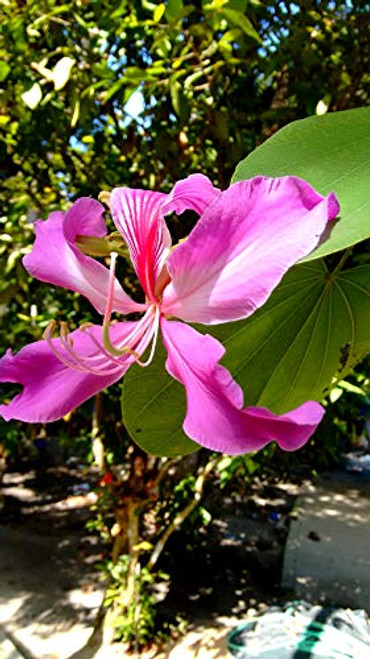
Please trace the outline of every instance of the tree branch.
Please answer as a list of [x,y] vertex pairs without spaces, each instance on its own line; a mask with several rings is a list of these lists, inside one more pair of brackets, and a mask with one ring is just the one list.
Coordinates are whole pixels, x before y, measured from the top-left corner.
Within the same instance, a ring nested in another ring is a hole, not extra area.
[[196,481],[194,491],[194,497],[182,511],[176,515],[172,522],[157,542],[150,557],[147,567],[152,570],[159,558],[170,536],[174,533],[197,506],[202,497],[206,480],[221,458],[219,457],[210,460],[201,471]]

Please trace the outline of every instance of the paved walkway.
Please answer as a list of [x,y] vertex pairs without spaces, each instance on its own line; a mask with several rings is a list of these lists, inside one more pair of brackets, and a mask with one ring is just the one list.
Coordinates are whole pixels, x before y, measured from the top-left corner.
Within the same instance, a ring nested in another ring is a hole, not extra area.
[[[94,565],[99,556],[99,549],[94,543],[94,538],[88,535],[85,526],[90,496],[68,496],[64,499],[48,502],[29,486],[25,476],[9,474],[4,478],[2,523],[0,529],[0,659],[17,659],[22,656],[28,659],[66,659],[83,646],[91,635],[95,618],[103,596],[103,586]],[[73,529],[73,533],[65,533],[68,528]]]
[[352,608],[363,608],[370,613],[370,481],[363,476],[340,473],[332,473],[328,479],[321,479],[314,483],[305,486],[297,500],[295,510],[296,518],[292,518],[285,554],[282,585],[294,591],[295,596],[313,602],[326,602]]

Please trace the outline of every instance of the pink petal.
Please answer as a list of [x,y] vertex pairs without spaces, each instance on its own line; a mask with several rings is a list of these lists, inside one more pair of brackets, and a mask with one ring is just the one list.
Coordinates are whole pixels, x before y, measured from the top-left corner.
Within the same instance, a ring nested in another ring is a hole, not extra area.
[[[42,340],[25,346],[15,356],[9,350],[0,361],[0,382],[11,382],[23,385],[23,391],[12,399],[9,404],[0,405],[0,414],[5,420],[16,419],[27,422],[49,422],[59,419],[92,396],[120,379],[134,360],[131,358],[119,368],[112,367],[112,373],[108,375],[99,375],[75,370],[64,365],[51,351],[47,341]],[[69,334],[73,341],[73,348],[80,357],[90,357],[100,354],[97,348],[88,337],[87,331],[77,330]],[[111,326],[111,336],[113,340],[123,339],[137,323],[125,322]],[[90,329],[97,340],[102,340],[102,326],[95,326]],[[110,370],[112,362],[106,357],[100,361],[105,370]],[[60,349],[60,339],[53,339],[53,344]]]
[[200,216],[206,209],[221,193],[219,189],[215,188],[207,177],[201,174],[194,174],[176,183],[172,190],[168,195],[163,207],[164,215],[172,211],[179,215],[188,209],[195,210]]
[[208,178],[200,174],[195,174],[175,184],[170,194],[166,194],[145,190],[125,188],[117,188],[112,191],[110,201],[112,216],[117,228],[122,234],[129,248],[131,258],[140,282],[148,298],[153,302],[156,298],[156,284],[170,251],[171,245],[171,239],[163,216],[173,211],[180,214],[187,209],[192,209],[201,214],[214,200],[220,193],[211,183]]
[[276,441],[283,450],[294,450],[301,447],[314,432],[324,413],[324,409],[317,402],[307,402],[295,410],[279,416],[264,408],[258,407],[243,408],[243,393],[226,369],[218,363],[224,353],[224,349],[219,342],[209,335],[202,335],[187,325],[174,321],[161,320],[161,325],[163,338],[168,354],[166,370],[185,387],[187,402],[187,412],[183,426],[185,433],[192,439],[201,445],[213,450],[233,455],[255,451],[263,447],[271,441]]
[[143,190],[124,188],[116,188],[111,192],[110,203],[112,216],[116,226],[123,236],[129,248],[130,254],[137,276],[148,298],[152,301],[156,300],[155,291],[155,284],[169,252],[171,245],[171,238],[162,215],[161,207],[166,198],[165,194]]
[[65,214],[63,228],[65,237],[70,243],[74,243],[78,235],[87,236],[91,236],[101,238],[107,235],[107,230],[103,215],[104,211],[104,206],[93,198],[85,197],[77,200]]
[[[77,235],[89,235],[101,238],[106,232],[103,216],[104,207],[98,202],[90,198],[81,198],[65,213],[59,211],[52,213],[46,221],[39,220],[35,223],[36,239],[32,252],[23,259],[24,265],[30,274],[40,280],[78,292],[88,298],[93,305],[100,313],[104,313],[107,298],[109,278],[109,270],[96,260],[83,254],[74,244]],[[118,311],[124,314],[143,310],[143,306],[132,301],[116,279],[113,310]]]
[[328,221],[334,218],[340,209],[334,193],[322,198],[307,182],[294,177],[273,179],[258,177],[249,181],[243,181],[233,185],[219,196],[204,213],[186,241],[177,246],[168,258],[167,269],[172,280],[164,290],[162,309],[165,314],[176,316],[186,321],[213,324],[236,320],[247,317],[263,304],[289,268],[298,260],[312,251],[317,245]]

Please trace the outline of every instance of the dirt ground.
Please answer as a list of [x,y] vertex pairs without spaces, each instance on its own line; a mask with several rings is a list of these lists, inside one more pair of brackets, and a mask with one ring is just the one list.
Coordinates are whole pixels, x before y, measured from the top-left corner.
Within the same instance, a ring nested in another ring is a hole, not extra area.
[[[94,476],[76,466],[51,467],[38,472],[29,469],[5,473],[0,503],[0,626],[3,632],[14,644],[20,654],[28,659],[79,659],[119,657],[127,656],[127,650],[117,644],[109,648],[101,646],[102,639],[97,637],[92,645],[87,645],[103,595],[104,586],[96,566],[102,558],[104,549],[97,538],[86,531],[86,523],[91,515],[90,507],[94,500]],[[241,500],[224,498],[222,505],[217,501],[218,514],[202,532],[195,547],[189,547],[186,536],[179,531],[173,538],[161,566],[171,574],[171,586],[166,598],[159,608],[161,616],[184,619],[182,626],[184,633],[158,649],[156,657],[179,659],[184,657],[215,658],[227,656],[226,644],[228,632],[247,617],[262,610],[272,603],[279,602],[284,594],[279,589],[280,571],[290,512],[294,501],[295,486],[259,484],[257,480],[251,496]],[[144,658],[154,656],[154,651],[138,655]],[[204,504],[212,509],[212,500]]]

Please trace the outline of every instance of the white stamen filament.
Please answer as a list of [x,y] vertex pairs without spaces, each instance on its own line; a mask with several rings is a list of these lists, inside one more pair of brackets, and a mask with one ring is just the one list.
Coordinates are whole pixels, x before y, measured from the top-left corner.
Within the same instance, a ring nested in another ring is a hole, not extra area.
[[109,283],[108,290],[108,294],[105,312],[104,317],[104,322],[103,320],[104,325],[109,324],[111,316],[114,296],[115,276],[116,263],[118,255],[117,252],[111,252],[110,269]]
[[152,361],[154,356],[157,343],[158,335],[159,331],[159,327],[160,311],[157,305],[155,312],[155,318],[152,327],[152,339],[151,337],[152,343],[151,350],[148,358],[145,362],[141,362],[140,359],[137,359],[136,362],[139,366],[144,367],[148,366]]

